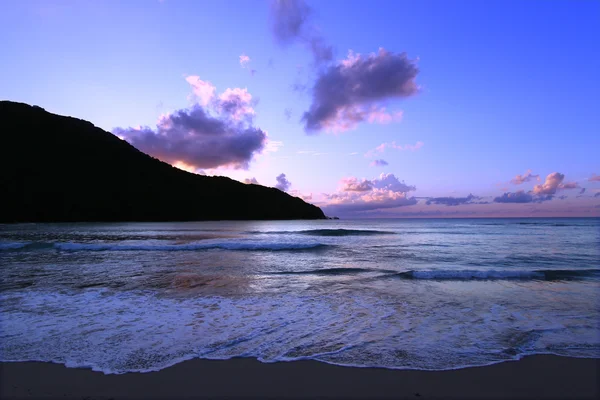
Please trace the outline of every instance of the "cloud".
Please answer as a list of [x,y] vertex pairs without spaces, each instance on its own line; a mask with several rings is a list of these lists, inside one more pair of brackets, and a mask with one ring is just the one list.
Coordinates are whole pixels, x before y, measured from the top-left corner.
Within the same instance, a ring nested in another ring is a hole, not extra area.
[[302,118],[307,132],[317,132],[321,130],[342,131],[354,128],[358,123],[367,121],[373,123],[390,122],[396,114],[388,114],[380,103],[385,100],[412,96],[418,92],[418,87],[414,80],[419,72],[414,60],[409,60],[405,53],[397,54],[385,50],[381,48],[378,53],[363,57],[359,54],[350,53],[347,59],[336,65],[325,68],[318,77],[312,89],[312,102],[308,110],[304,113]]
[[[449,206],[456,206],[464,204],[473,204],[475,200],[481,200],[481,197],[475,196],[471,194],[465,197],[442,197],[428,198],[425,205],[438,204]],[[477,204],[485,204],[483,203],[475,203]]]
[[312,193],[306,194],[302,194],[300,191],[296,190],[293,190],[289,191],[289,194],[293,196],[298,197],[305,201],[311,201],[313,197],[313,195]]
[[585,193],[586,192],[586,188],[581,188],[580,192],[578,193],[578,197],[579,197]]
[[399,207],[417,204],[417,199],[413,197],[408,197],[408,192],[416,190],[415,186],[407,185],[392,174],[381,174],[379,178],[371,179],[359,179],[355,177],[343,178],[340,182],[340,187],[338,192],[331,194],[323,193],[328,203],[322,207],[327,214],[332,215],[366,211],[378,209]]
[[600,175],[598,175],[594,173],[593,173],[591,177],[587,179],[589,180],[587,181],[594,182],[600,182]]
[[571,189],[576,189],[580,188],[580,187],[577,182],[567,182],[560,184],[558,187],[558,189],[566,190]]
[[198,76],[188,76],[184,79],[192,86],[193,94],[192,98],[194,98],[200,105],[205,106],[213,99],[216,89],[210,82],[201,80]]
[[365,157],[370,157],[378,153],[383,153],[387,147],[389,148],[401,151],[408,150],[412,151],[416,151],[423,147],[424,143],[418,140],[414,145],[407,144],[403,145],[399,145],[394,141],[388,143],[383,143],[374,149],[370,150],[366,153],[365,152]]
[[404,193],[417,190],[415,186],[405,184],[404,181],[400,181],[394,174],[390,173],[381,173],[378,179],[372,180],[375,188],[387,190],[395,192],[400,192]]
[[257,185],[259,184],[255,177],[251,177],[253,178],[248,178],[244,179],[244,183],[247,184],[257,184]]
[[249,104],[252,98],[245,88],[228,89],[218,97],[214,96],[215,88],[210,83],[193,76],[185,78],[192,87],[195,98],[198,102],[189,108],[178,110],[169,114],[162,114],[154,130],[149,127],[137,128],[114,128],[113,133],[129,142],[138,149],[173,165],[183,166],[188,169],[227,167],[247,169],[255,154],[261,153],[269,143],[267,133],[259,128],[252,126],[254,111]]
[[283,173],[276,177],[277,184],[274,187],[278,189],[285,192],[290,188],[291,184],[291,182],[287,180],[286,175]]
[[535,179],[540,182],[540,178],[539,175],[535,175],[531,174],[531,170],[529,168],[524,175],[517,175],[510,181],[512,184],[519,185],[532,180]]
[[494,202],[501,203],[529,203],[533,201],[533,197],[531,194],[527,193],[522,190],[515,192],[509,192],[505,193],[501,196],[494,198]]
[[288,108],[287,108],[285,109],[284,110],[284,115],[287,121],[289,121],[291,119],[292,115],[292,109]]
[[594,198],[600,197],[600,192],[594,194]]
[[[563,183],[564,178],[564,174],[558,172],[554,172],[546,176],[544,184],[539,184],[534,186],[533,190],[526,192],[522,190],[513,193],[509,192],[505,193],[501,196],[495,198],[493,202],[504,203],[523,203],[540,202],[552,200],[558,190],[564,190],[580,188],[580,186],[575,182],[567,182]],[[518,184],[523,183],[520,181],[526,182],[534,178],[540,179],[535,175],[531,175],[529,170],[523,175],[517,175],[510,183]]]
[[240,65],[242,68],[246,68],[246,67],[251,60],[250,57],[244,54],[243,54],[239,56],[239,61]]
[[252,96],[246,89],[236,88],[232,89],[228,87],[219,97],[217,105],[220,111],[232,117],[233,119],[238,120],[247,116],[254,116],[255,112],[251,105],[252,103]]
[[555,172],[550,174],[546,178],[544,184],[535,185],[533,189],[533,194],[540,194],[551,195],[555,194],[557,189],[564,179],[564,174],[559,173]]
[[567,182],[563,183],[564,178],[564,174],[557,172],[555,172],[548,175],[545,180],[544,184],[539,185],[535,185],[533,189],[533,194],[554,195],[557,190],[562,190],[575,189],[580,187],[577,182]]
[[525,192],[522,190],[515,192],[509,192],[505,193],[501,196],[494,198],[493,202],[500,203],[539,203],[553,199],[553,195],[532,195],[531,192]]
[[274,38],[280,45],[285,46],[289,45],[295,42],[300,42],[311,51],[316,65],[333,60],[333,48],[326,43],[324,39],[310,23],[313,10],[303,0],[272,0],[270,7],[271,27]]
[[382,159],[377,159],[370,163],[371,166],[385,166],[389,165],[388,162]]
[[373,182],[365,179],[361,180],[355,177],[351,177],[347,178],[343,178],[340,182],[342,185],[342,192],[364,192],[369,191],[373,189]]

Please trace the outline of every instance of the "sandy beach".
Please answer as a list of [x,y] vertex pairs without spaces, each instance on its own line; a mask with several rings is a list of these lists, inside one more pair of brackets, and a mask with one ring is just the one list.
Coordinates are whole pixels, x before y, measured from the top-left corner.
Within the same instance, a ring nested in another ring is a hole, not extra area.
[[198,359],[187,361],[157,372],[108,375],[86,369],[71,369],[58,364],[31,362],[1,364],[1,398],[76,398],[80,399],[183,398],[317,398],[400,398],[421,399],[444,398],[593,399],[599,396],[598,368],[600,359],[582,359],[544,355],[535,355],[516,361],[487,366],[445,371],[423,371],[341,367],[313,361],[284,362],[265,364],[252,359],[234,359],[225,361],[203,360]]

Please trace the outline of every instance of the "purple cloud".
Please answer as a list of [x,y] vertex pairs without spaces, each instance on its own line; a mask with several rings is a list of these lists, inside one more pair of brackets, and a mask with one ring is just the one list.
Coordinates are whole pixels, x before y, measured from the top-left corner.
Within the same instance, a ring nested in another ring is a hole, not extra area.
[[594,173],[593,173],[591,177],[587,179],[589,180],[587,181],[594,182],[600,182],[600,175],[598,175]]
[[500,203],[539,203],[553,199],[553,195],[532,195],[531,192],[527,193],[521,190],[516,192],[509,192],[505,193],[501,196],[494,198],[493,202]]
[[369,165],[374,166],[385,166],[389,165],[388,162],[382,159],[379,159],[375,160]]
[[190,76],[185,79],[192,87],[195,105],[161,116],[154,130],[149,127],[127,128],[114,128],[113,133],[127,141],[140,150],[164,161],[183,169],[193,171],[203,168],[229,167],[247,169],[255,154],[261,153],[268,144],[267,133],[253,125],[254,111],[252,107],[252,97],[246,89],[235,88],[226,90],[219,96],[215,96],[215,87],[209,82],[200,80],[197,76]]
[[[425,205],[438,204],[449,206],[456,206],[464,204],[470,204],[474,203],[474,200],[481,200],[481,197],[475,196],[471,194],[465,197],[440,197],[428,198]],[[480,204],[482,203],[477,203]]]
[[283,173],[276,177],[277,184],[274,187],[278,189],[285,192],[290,188],[291,184],[291,182],[287,180],[286,175]]
[[336,65],[330,66],[321,72],[312,89],[312,102],[309,108],[302,117],[307,132],[317,132],[321,130],[340,131],[351,129],[359,123],[364,121],[375,122],[388,122],[393,119],[393,115],[388,114],[380,103],[384,100],[412,96],[418,92],[418,87],[414,80],[419,72],[414,61],[408,59],[405,53],[397,54],[380,49],[378,53],[363,57],[357,54],[350,53],[347,59]]
[[287,108],[285,109],[284,110],[284,115],[287,121],[289,121],[291,119],[292,115],[292,109],[288,108]]
[[540,180],[539,175],[534,175],[532,174],[530,169],[528,169],[525,174],[521,175],[517,175],[510,181],[512,184],[519,185],[532,180],[535,179],[538,181]]
[[285,46],[297,41],[302,43],[312,52],[315,63],[319,64],[333,60],[333,50],[309,23],[313,10],[302,0],[272,0],[270,8],[271,26],[274,37],[279,44]]

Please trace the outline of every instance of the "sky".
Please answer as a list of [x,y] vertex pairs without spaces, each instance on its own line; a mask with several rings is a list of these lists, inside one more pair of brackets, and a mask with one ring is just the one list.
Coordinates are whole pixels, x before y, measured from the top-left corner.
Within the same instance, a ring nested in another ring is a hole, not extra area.
[[348,218],[393,217],[511,217],[600,216],[600,117],[598,95],[600,91],[600,1],[511,1],[402,1],[130,0],[125,2],[108,0],[0,0],[0,99],[38,105],[50,112],[88,120],[153,156],[188,171],[208,175],[222,175],[244,182],[276,187],[321,207],[327,215]]

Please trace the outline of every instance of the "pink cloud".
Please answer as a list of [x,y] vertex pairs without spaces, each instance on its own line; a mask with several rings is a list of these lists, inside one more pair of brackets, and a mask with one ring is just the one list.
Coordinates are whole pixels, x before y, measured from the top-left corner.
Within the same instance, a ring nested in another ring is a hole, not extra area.
[[408,150],[412,151],[416,151],[423,147],[424,143],[418,140],[414,145],[407,144],[403,145],[398,145],[395,141],[388,143],[383,143],[374,149],[369,151],[365,153],[365,157],[370,157],[377,153],[383,153],[387,147],[388,148],[403,151]]
[[414,186],[408,185],[401,181],[393,174],[381,174],[378,178],[372,179],[361,179],[354,177],[346,177],[341,180],[338,191],[331,194],[323,193],[328,202],[322,206],[325,212],[331,215],[368,211],[383,208],[391,208],[417,204],[417,200],[413,197],[408,197],[408,192],[416,190]]
[[521,175],[516,175],[510,182],[516,185],[519,185],[532,180],[533,179],[537,179],[535,180],[540,181],[540,179],[539,175],[534,175],[532,174],[530,169],[528,169],[525,174]]
[[241,67],[244,68],[245,68],[250,61],[251,61],[250,57],[244,54],[243,54],[239,56],[239,62]]
[[594,173],[593,173],[591,177],[587,179],[589,180],[587,181],[594,182],[600,182],[600,175],[598,175]]
[[255,112],[251,105],[252,101],[252,96],[245,87],[244,89],[238,88],[227,88],[223,93],[219,95],[219,102],[218,106],[221,111],[230,115],[236,120],[238,120],[245,116],[250,115],[250,116],[255,114]]
[[346,131],[355,129],[359,123],[366,121],[370,123],[381,124],[386,124],[401,120],[403,113],[402,111],[388,113],[385,107],[372,107],[368,108],[353,105],[338,108],[332,118],[322,121],[322,126],[325,131],[333,133],[341,133]]
[[555,194],[560,185],[564,179],[564,174],[559,173],[555,172],[548,175],[545,180],[544,184],[539,184],[534,186],[533,191],[534,194],[542,194],[551,195]]
[[200,105],[207,106],[214,96],[216,89],[216,87],[209,82],[201,80],[198,76],[188,76],[184,79],[192,86],[193,94]]

